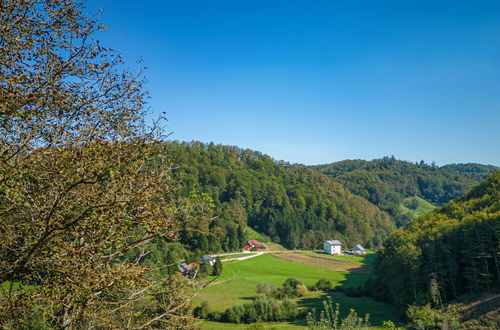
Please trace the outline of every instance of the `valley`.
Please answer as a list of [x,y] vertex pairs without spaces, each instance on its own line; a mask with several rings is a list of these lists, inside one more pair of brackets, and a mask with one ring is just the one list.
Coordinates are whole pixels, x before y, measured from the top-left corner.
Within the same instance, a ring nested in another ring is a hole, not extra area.
[[[398,320],[395,308],[389,304],[378,302],[368,297],[349,297],[344,293],[336,290],[363,285],[365,281],[373,276],[370,270],[375,257],[375,253],[370,253],[364,257],[344,256],[330,256],[314,252],[292,253],[285,253],[265,254],[245,261],[236,261],[225,263],[223,273],[214,283],[202,289],[194,300],[194,304],[200,304],[204,301],[208,302],[210,310],[222,313],[228,308],[236,304],[242,304],[249,303],[256,295],[256,288],[259,283],[266,283],[280,287],[287,278],[294,277],[308,286],[313,286],[319,279],[328,279],[333,285],[334,291],[309,291],[302,297],[296,299],[299,309],[322,309],[322,301],[331,296],[334,302],[341,305],[342,314],[345,315],[351,308],[355,308],[360,315],[369,314],[372,325],[380,325],[383,320]],[[299,320],[294,322],[280,322],[266,323],[267,326],[283,329],[305,328],[305,320]],[[204,329],[246,328],[246,324],[236,325],[231,323],[211,322],[207,321],[202,324]]]

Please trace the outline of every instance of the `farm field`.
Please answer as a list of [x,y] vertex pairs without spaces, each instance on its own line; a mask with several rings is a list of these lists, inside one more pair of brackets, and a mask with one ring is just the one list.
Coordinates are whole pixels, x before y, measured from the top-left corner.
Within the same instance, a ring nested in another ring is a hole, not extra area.
[[376,255],[373,253],[366,256],[369,261],[365,261],[366,258],[354,256],[333,256],[317,252],[306,252],[302,253],[273,253],[272,256],[283,260],[329,270],[331,271],[369,274],[373,273],[372,260]]
[[[256,294],[256,287],[258,283],[267,283],[280,287],[288,277],[295,277],[307,285],[312,285],[322,278],[330,280],[335,287],[339,286],[343,288],[357,286],[362,284],[373,275],[367,272],[343,271],[332,271],[323,267],[335,267],[328,264],[328,259],[336,266],[340,265],[345,268],[348,263],[352,269],[367,267],[372,262],[375,255],[369,255],[365,258],[361,257],[334,257],[325,255],[329,259],[316,258],[320,254],[311,252],[289,254],[283,253],[278,257],[266,254],[245,261],[233,261],[224,263],[224,270],[221,276],[211,285],[203,289],[195,299],[194,304],[198,305],[204,300],[208,301],[211,310],[223,312],[232,305],[250,303]],[[297,299],[298,306],[303,307],[320,309],[323,301],[330,295],[334,302],[341,304],[341,313],[346,313],[353,307],[361,316],[367,313],[371,315],[370,320],[373,325],[380,325],[383,320],[397,320],[395,308],[388,304],[377,302],[367,297],[355,298],[349,297],[339,292],[310,291],[303,297]],[[203,322],[203,329],[221,329],[244,328],[249,325],[239,325],[227,323]],[[268,323],[269,326],[278,329],[292,329],[305,327],[305,321],[292,322]],[[282,258],[284,256],[294,258],[301,261],[296,263]],[[318,260],[320,264],[315,266],[310,264]]]

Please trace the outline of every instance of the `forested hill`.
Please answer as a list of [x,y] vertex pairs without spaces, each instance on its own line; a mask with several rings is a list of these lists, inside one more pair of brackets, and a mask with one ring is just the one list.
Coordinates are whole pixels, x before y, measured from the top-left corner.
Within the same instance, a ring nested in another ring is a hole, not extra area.
[[398,227],[405,225],[412,217],[414,213],[405,212],[403,205],[406,198],[417,196],[434,205],[440,205],[465,194],[472,186],[480,182],[490,173],[498,169],[496,166],[476,164],[453,164],[440,167],[422,162],[414,163],[398,160],[393,157],[385,157],[371,161],[359,160],[346,160],[330,164],[311,166],[317,171],[331,177],[355,194],[365,198],[392,216]]
[[273,241],[280,243],[289,248],[320,249],[324,239],[337,238],[348,244],[360,243],[369,246],[378,246],[396,228],[388,215],[366,200],[353,194],[332,179],[305,166],[295,165],[275,161],[270,157],[254,151],[241,149],[236,147],[194,142],[189,143],[173,141],[167,145],[167,149],[175,164],[174,176],[180,181],[181,195],[187,196],[193,192],[206,193],[213,199],[217,217],[207,229],[213,236],[194,232],[186,233],[184,242],[201,251],[235,250],[241,248],[243,236],[238,235],[238,230],[247,225],[271,237]]
[[[398,230],[386,241],[376,268],[382,283],[387,287],[386,296],[400,307],[414,302],[421,304],[428,302],[436,304],[449,301],[463,294],[498,290],[500,286],[500,171],[497,171],[463,197],[452,201],[437,209],[411,222],[405,230]],[[378,289],[379,294],[385,291]]]

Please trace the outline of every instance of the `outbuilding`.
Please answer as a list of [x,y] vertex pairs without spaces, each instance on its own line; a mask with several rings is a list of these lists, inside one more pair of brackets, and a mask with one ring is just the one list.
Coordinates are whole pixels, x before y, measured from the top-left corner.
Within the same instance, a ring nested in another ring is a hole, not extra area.
[[353,248],[351,250],[353,255],[364,255],[366,254],[366,250],[359,244],[357,245]]

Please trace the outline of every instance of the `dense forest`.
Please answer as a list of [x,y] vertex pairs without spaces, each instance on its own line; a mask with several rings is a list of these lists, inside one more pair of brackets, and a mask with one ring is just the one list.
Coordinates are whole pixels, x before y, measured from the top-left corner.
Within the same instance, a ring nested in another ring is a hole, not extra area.
[[194,250],[209,252],[239,250],[244,244],[245,236],[244,229],[247,225],[270,237],[274,241],[289,248],[318,249],[326,238],[337,238],[348,244],[360,243],[372,247],[379,246],[395,227],[388,215],[366,200],[351,193],[340,184],[306,166],[296,165],[275,161],[270,157],[248,149],[196,142],[187,143],[174,141],[166,145],[167,152],[175,164],[174,175],[180,186],[179,196],[185,196],[205,194],[213,201],[214,219],[200,224],[200,231],[185,231],[181,243],[188,245]]
[[385,157],[371,161],[359,160],[346,160],[330,164],[311,166],[317,171],[333,178],[353,193],[367,199],[374,204],[391,215],[398,227],[402,227],[410,221],[412,217],[402,211],[401,206],[405,198],[417,196],[435,205],[440,205],[465,194],[470,188],[485,178],[490,173],[498,169],[496,166],[476,164],[452,164],[438,167],[433,164],[427,164],[422,161],[418,163],[414,163],[398,160],[393,157]]
[[403,307],[415,302],[419,304],[431,303],[439,305],[465,294],[497,290],[500,286],[500,171],[497,171],[463,197],[453,200],[430,213],[410,222],[406,229],[395,231],[385,243],[376,267],[381,286],[376,290],[379,297],[388,299],[398,306]]

